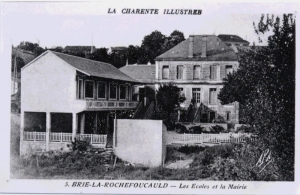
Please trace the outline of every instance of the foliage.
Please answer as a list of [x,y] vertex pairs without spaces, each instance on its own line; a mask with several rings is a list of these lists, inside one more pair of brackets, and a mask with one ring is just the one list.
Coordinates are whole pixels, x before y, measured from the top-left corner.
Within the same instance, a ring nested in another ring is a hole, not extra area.
[[[25,64],[22,58],[18,57],[16,57],[16,70],[19,74],[21,71],[21,69]],[[11,72],[15,71],[14,68],[15,62],[15,58],[13,57],[12,57],[11,61],[12,59],[11,66]]]
[[142,42],[141,48],[144,49],[148,56],[151,63],[155,63],[155,58],[161,54],[165,52],[175,46],[182,41],[185,40],[183,33],[177,30],[174,30],[169,37],[165,35],[158,31],[154,31],[149,35],[145,36]]
[[280,18],[267,15],[266,20],[263,14],[260,21],[254,31],[259,35],[272,31],[273,35],[268,37],[268,46],[264,47],[253,47],[249,49],[240,51],[240,69],[228,75],[227,79],[224,80],[224,86],[218,97],[223,105],[235,101],[240,102],[241,106],[241,121],[251,125],[251,131],[259,135],[260,142],[265,147],[271,150],[274,158],[280,169],[280,176],[286,180],[294,180],[295,128],[295,20],[292,14],[284,14],[281,23]]
[[223,131],[225,130],[223,126],[217,125],[213,126],[211,126],[210,129],[210,133],[215,134],[217,134],[221,132],[225,132]]
[[71,145],[71,149],[74,151],[87,151],[90,147],[91,146],[89,140],[87,139],[82,139],[84,140],[76,139],[75,137],[74,143],[72,140]]
[[249,133],[251,132],[252,128],[248,126],[244,125],[243,125],[239,127],[238,127],[236,131],[238,132]]
[[39,46],[39,43],[35,43],[27,42],[28,41],[24,42],[25,41],[21,42],[20,43],[17,47],[21,49],[22,49],[33,52],[34,53],[38,56],[38,55],[42,54],[45,50],[45,49]]
[[92,60],[104,62],[109,62],[109,56],[107,52],[107,49],[105,48],[98,48],[100,49],[95,49],[97,50],[92,53],[93,54],[87,55],[87,58]]
[[171,83],[166,84],[160,85],[159,89],[157,91],[156,96],[157,104],[158,108],[167,113],[167,117],[166,119],[169,123],[170,115],[174,110],[174,109],[179,107],[180,103],[184,102],[186,98],[185,97],[181,95],[180,90],[177,86]]

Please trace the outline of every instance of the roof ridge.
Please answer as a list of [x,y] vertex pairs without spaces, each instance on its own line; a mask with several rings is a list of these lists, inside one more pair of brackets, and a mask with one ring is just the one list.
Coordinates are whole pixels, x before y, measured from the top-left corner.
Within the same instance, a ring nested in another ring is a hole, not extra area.
[[57,52],[49,50],[50,51],[56,54],[61,54],[72,57],[79,58],[90,61],[95,62],[106,64],[113,66],[112,64],[104,62],[93,60],[86,58],[81,57],[68,54]]

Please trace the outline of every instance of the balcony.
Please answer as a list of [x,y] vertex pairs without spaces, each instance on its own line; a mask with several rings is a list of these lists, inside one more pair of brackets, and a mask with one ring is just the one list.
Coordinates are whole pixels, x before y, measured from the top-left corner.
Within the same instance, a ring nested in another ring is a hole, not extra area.
[[115,101],[97,100],[86,100],[86,108],[87,110],[104,109],[134,109],[138,106],[139,102],[137,101]]

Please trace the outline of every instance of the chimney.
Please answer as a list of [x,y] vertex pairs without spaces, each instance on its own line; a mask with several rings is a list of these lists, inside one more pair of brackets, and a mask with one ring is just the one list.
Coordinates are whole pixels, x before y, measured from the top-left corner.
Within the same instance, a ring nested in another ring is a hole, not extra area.
[[193,57],[194,49],[194,35],[190,35],[189,38],[189,51],[188,58],[192,58]]
[[207,56],[206,57],[207,45],[207,36],[202,36],[202,43],[203,41],[202,47],[202,51],[201,58],[206,58]]

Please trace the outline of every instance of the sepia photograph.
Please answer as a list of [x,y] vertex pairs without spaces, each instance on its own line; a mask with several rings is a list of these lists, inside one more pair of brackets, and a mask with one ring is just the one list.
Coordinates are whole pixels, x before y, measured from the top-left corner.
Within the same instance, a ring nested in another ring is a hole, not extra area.
[[[299,179],[297,175],[296,134],[296,19],[299,3],[276,4],[230,3],[207,3],[195,1],[189,3],[171,2],[160,3],[153,1],[140,2],[130,1],[126,3],[118,1],[86,2],[5,2],[1,3],[1,53],[8,60],[0,64],[8,70],[0,73],[8,79],[1,81],[6,87],[8,113],[2,113],[6,122],[7,144],[8,177],[1,192],[36,193],[44,192],[49,182],[56,182],[58,188],[50,193],[108,193],[169,193],[194,194],[204,193],[243,194],[300,193]],[[24,185],[25,189],[15,191],[12,185]],[[34,182],[35,186],[31,189],[26,182]]]

